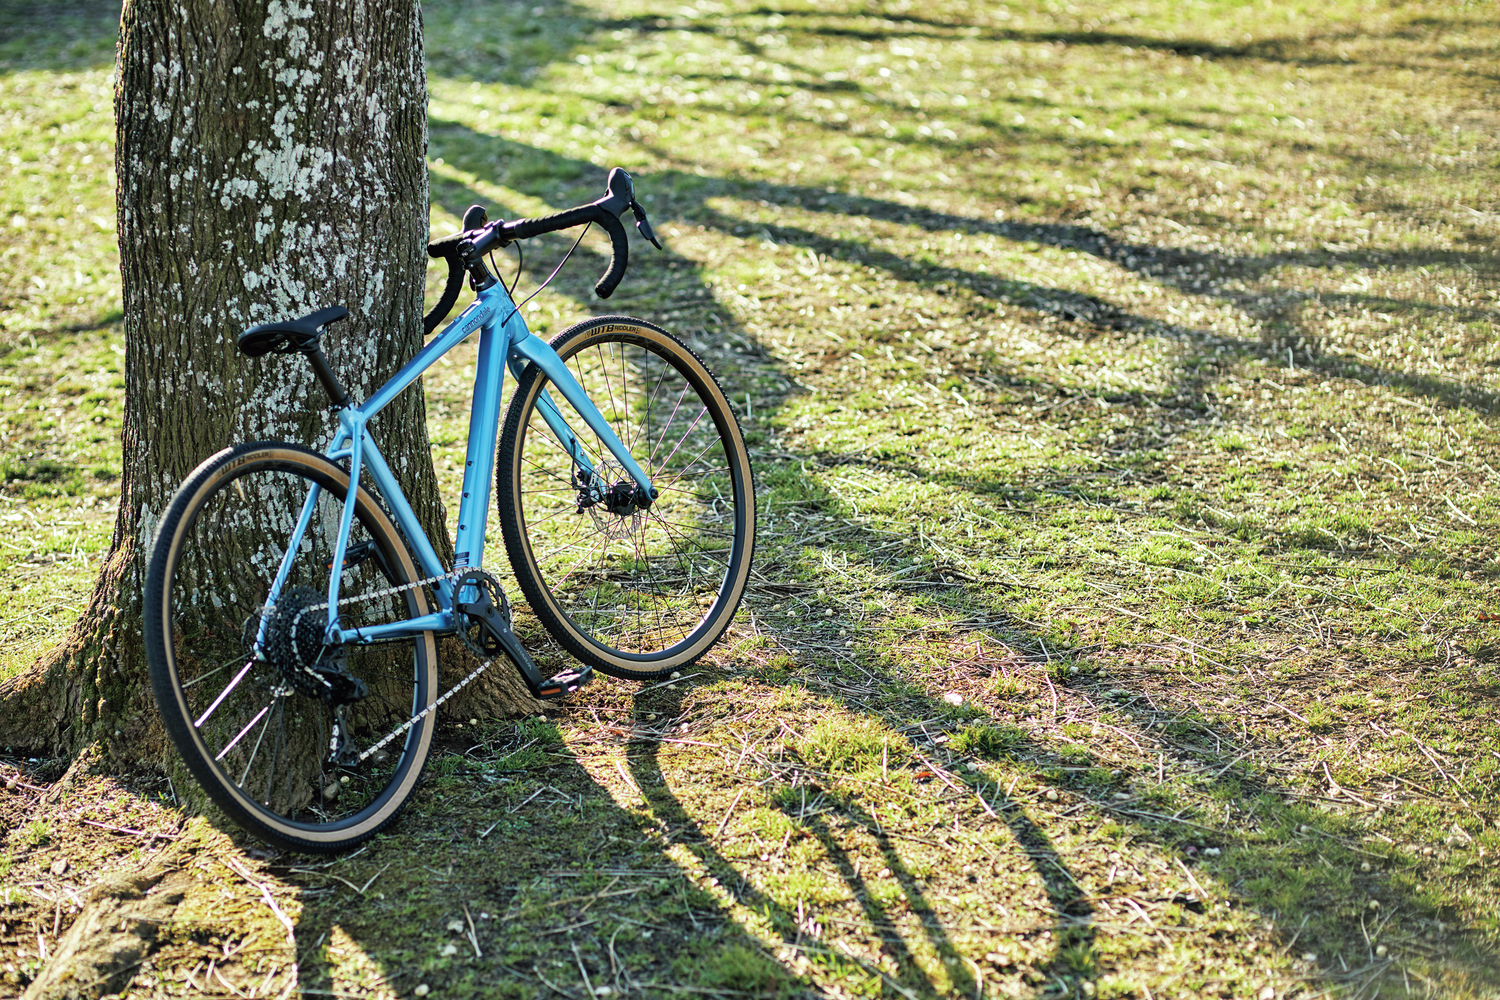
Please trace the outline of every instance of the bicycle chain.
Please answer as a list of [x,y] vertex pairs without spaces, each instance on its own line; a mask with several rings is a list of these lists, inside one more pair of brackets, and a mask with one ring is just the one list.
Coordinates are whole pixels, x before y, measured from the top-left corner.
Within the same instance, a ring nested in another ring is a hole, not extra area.
[[[405,733],[485,671],[498,657],[485,658],[485,653],[469,636],[466,629],[460,628],[456,630],[460,641],[481,660],[480,665],[429,705],[360,754],[353,763],[362,763],[397,737]],[[465,574],[477,571],[472,567],[459,567],[445,574],[440,574],[407,584],[396,585],[342,601],[341,607],[374,600],[444,581],[454,582]],[[309,605],[300,610],[291,621],[294,634],[302,616],[312,611],[327,610],[328,601],[319,604]],[[262,615],[268,613],[274,605],[267,605],[262,610]],[[508,600],[502,606],[508,608]]]

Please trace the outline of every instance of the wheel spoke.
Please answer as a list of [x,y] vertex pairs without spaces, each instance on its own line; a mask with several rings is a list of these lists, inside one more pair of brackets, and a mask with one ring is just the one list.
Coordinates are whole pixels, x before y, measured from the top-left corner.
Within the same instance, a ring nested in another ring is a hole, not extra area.
[[[267,705],[260,710],[251,720],[215,757],[215,761],[221,760],[271,709],[271,705]],[[257,739],[257,749],[260,743]]]
[[206,721],[233,692],[240,682],[254,665],[254,659],[248,661],[203,713],[193,724],[195,728],[201,728]]
[[[721,391],[687,348],[648,324],[612,318],[582,324],[554,339],[553,347],[652,480],[658,496],[650,507],[611,512],[612,499],[601,493],[577,503],[576,492],[560,488],[561,472],[572,472],[571,458],[551,434],[539,407],[546,378],[538,371],[518,383],[502,442],[497,499],[517,580],[543,625],[573,654],[608,672],[637,677],[662,671],[669,650],[676,657],[701,655],[726,627],[743,588],[754,528],[751,476],[734,417]],[[595,470],[604,489],[631,481],[619,462],[594,434]]]
[[[389,732],[410,719],[413,702],[432,698],[436,684],[433,640],[428,634],[325,652],[323,638],[328,572],[343,510],[341,469],[326,459],[286,445],[266,444],[231,450],[197,472],[207,485],[182,491],[163,519],[174,535],[153,554],[147,589],[147,654],[157,692],[168,731],[213,800],[256,834],[285,847],[326,850],[365,839],[394,817],[406,795],[382,796],[383,790],[419,769],[430,744],[430,718],[390,753],[341,770],[341,782],[327,782],[331,715],[311,668],[359,681],[364,695],[349,704],[350,739]],[[379,567],[412,572],[401,538],[374,501],[366,498],[357,505],[349,546],[374,543],[383,557],[345,567],[337,618],[347,628],[401,621],[426,611],[421,587],[388,593],[392,584]],[[301,509],[310,518],[298,544],[288,549],[286,539]],[[338,832],[311,842],[308,831],[333,824]],[[277,580],[279,613],[262,602]],[[173,609],[169,627],[152,627],[164,606]]]

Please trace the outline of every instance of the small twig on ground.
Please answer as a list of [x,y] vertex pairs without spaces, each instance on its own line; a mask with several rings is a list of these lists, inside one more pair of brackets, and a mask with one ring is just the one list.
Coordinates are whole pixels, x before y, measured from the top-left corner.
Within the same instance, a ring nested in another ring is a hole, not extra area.
[[1282,948],[1279,952],[1283,955],[1287,954],[1295,944],[1308,922],[1310,915],[1304,914],[1301,924],[1290,940]]
[[78,822],[110,831],[147,838],[178,839],[181,835],[172,833],[144,831],[130,828],[115,826],[86,819],[79,819]]
[[539,795],[546,790],[546,786],[538,789],[522,802],[508,810],[508,813],[514,813],[528,804]]
[[610,958],[612,974],[617,992],[624,992],[620,979],[622,967],[614,948],[615,939],[624,925],[616,928],[609,939],[607,947]]
[[[893,989],[910,1000],[919,1000],[916,994],[904,987],[878,966],[868,962],[852,952],[843,942],[839,942],[840,950],[843,955],[868,971],[874,971]],[[807,950],[823,951],[827,954],[827,949],[817,948],[811,948]]]
[[1408,732],[1400,729],[1392,729],[1393,733],[1404,735],[1416,745],[1433,764],[1437,771],[1453,785],[1460,801],[1472,808],[1473,803],[1469,801],[1463,792],[1463,786],[1441,765],[1433,751],[1420,740]]
[[268,887],[264,884],[256,881],[249,871],[242,867],[238,861],[232,857],[225,857],[225,864],[242,877],[248,883],[259,890],[263,899],[276,917],[282,923],[286,930],[288,944],[295,949],[295,942],[294,925],[286,914],[275,901]]
[[583,979],[584,984],[588,995],[594,995],[594,990],[583,962],[576,942],[570,942],[571,948]]
[[913,750],[916,756],[942,781],[961,796],[966,797],[971,794],[975,796],[988,815],[994,818],[998,818],[997,813],[977,790],[967,785],[961,787],[948,777],[945,771],[932,762],[918,751]]
[[674,678],[668,680],[636,691],[634,695],[638,696],[650,691],[680,683],[695,677],[700,676],[701,671]]
[[468,926],[468,936],[476,954],[476,958],[482,958],[482,953],[477,941],[477,936],[473,920],[466,902],[463,902],[463,908]]
[[319,877],[330,878],[338,880],[346,885],[357,893],[361,892],[358,886],[342,876],[329,872],[318,872],[312,869],[302,868],[292,868],[288,871],[295,873],[315,875]]
[[572,995],[563,990],[551,982],[539,971],[534,970],[538,979],[555,992],[572,1000]]
[[368,879],[364,885],[358,891],[362,896],[370,886],[381,875],[395,862],[391,862],[384,866]]
[[736,795],[727,809],[716,830],[715,839],[721,837],[734,810],[745,793],[746,789],[742,788]]
[[223,976],[222,971],[212,964],[209,969],[227,989],[236,997],[243,997],[246,995],[231,983]]
[[631,778],[626,771],[622,763],[617,758],[613,763],[628,788],[632,789],[644,799],[645,795],[641,788]]
[[1200,898],[1206,901],[1210,898],[1201,885],[1196,879],[1192,872],[1179,857],[1174,857],[1174,861],[1183,872],[1194,889],[1198,893]]

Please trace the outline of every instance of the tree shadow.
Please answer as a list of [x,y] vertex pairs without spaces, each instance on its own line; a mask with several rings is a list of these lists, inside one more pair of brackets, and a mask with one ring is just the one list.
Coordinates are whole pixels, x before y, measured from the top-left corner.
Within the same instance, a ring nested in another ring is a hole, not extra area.
[[[1270,841],[1258,842],[1254,836],[1143,808],[1120,783],[1070,774],[1108,770],[1107,763],[1086,752],[1062,752],[1077,743],[1050,744],[1026,737],[1015,738],[1005,759],[1060,790],[1100,822],[1115,822],[1160,846],[1188,871],[1204,873],[1195,854],[1204,839],[1237,846],[1244,869],[1273,869],[1282,850],[1275,838],[1288,829],[1307,828],[1306,837],[1349,838],[1349,824],[1307,806],[1294,790],[1239,760],[1270,747],[1228,732],[1184,699],[1153,708],[1135,735],[1174,770],[1166,779],[1215,767],[1215,777],[1193,809],[1206,802],[1244,796],[1253,799],[1262,828],[1273,831]],[[919,973],[900,985],[925,991],[950,988],[967,995],[979,980],[962,968],[957,951],[943,926],[925,922],[914,939],[891,935],[890,910],[872,894],[868,875],[857,868],[845,838],[851,835],[873,836],[907,907],[920,914],[934,913],[918,880],[904,866],[878,821],[855,800],[840,800],[839,822],[786,805],[787,816],[801,822],[858,903],[865,921],[885,939],[881,949],[906,974]],[[934,268],[798,227],[764,226],[771,239],[884,270],[905,280],[962,283],[1007,302],[1033,309],[1043,318],[1107,330],[1147,328],[1167,332],[1185,342],[1227,344],[1254,354],[1256,345],[1182,327],[1171,327],[1117,310],[1099,320],[1107,302],[1026,282],[980,283],[983,276],[955,268]],[[732,903],[765,916],[779,937],[783,955],[795,956],[811,947],[809,916],[753,883],[754,864],[740,868],[722,850],[680,798],[658,785],[665,762],[656,755],[661,743],[645,743],[649,753],[631,756],[630,770],[659,826],[725,888]],[[980,608],[991,634],[1000,634],[1025,661],[1039,666],[1063,697],[1076,696],[1093,705],[1112,689],[1162,705],[1162,692],[1141,689],[1141,677],[1007,613],[1003,588],[997,595],[993,585],[953,586],[937,568],[909,582],[967,595],[957,600]],[[1004,821],[1012,841],[1044,879],[1051,908],[1058,914],[1051,955],[1041,966],[1042,977],[1095,982],[1099,938],[1094,926],[1095,904],[1023,804],[1011,800],[996,786],[976,790]],[[592,169],[542,151],[476,134],[452,122],[434,128],[448,163],[473,172],[486,163],[540,159],[549,168],[534,170],[552,183],[566,171],[585,179]],[[1319,900],[1307,895],[1287,899],[1283,888],[1270,879],[1262,885],[1228,891],[1225,905],[1252,908],[1294,938],[1298,919],[1315,911]],[[725,232],[745,229],[739,222],[706,204],[711,196],[755,197],[769,187],[695,177],[690,198],[670,197],[667,209]],[[693,339],[692,346],[718,367],[735,343],[750,345],[750,353],[734,356],[732,364],[769,368],[775,365],[741,329],[732,324]],[[915,480],[939,482],[981,495],[1032,490],[1026,482],[931,474],[917,464],[894,462],[883,465]],[[1366,888],[1424,919],[1436,920],[1436,913],[1398,881],[1373,875]],[[871,649],[859,661],[858,670],[875,690],[910,687],[912,677],[878,668],[886,654]],[[685,692],[675,687],[636,700],[637,717],[681,714]],[[1061,246],[1080,246],[1098,234],[1075,227],[1036,227],[1009,230]],[[635,281],[648,280],[657,267],[693,281],[696,265],[688,259],[650,255],[636,260],[649,270]],[[954,961],[950,984],[925,978],[913,956],[921,949]],[[479,193],[463,184],[435,184],[435,198],[456,214]],[[835,211],[837,199],[817,189],[769,186],[820,211]],[[586,280],[604,258],[581,249],[580,278],[558,286],[586,303]],[[1212,375],[1186,364],[1170,394],[1199,394]],[[810,452],[781,454],[779,464],[783,472],[806,463],[837,463],[851,459]],[[755,407],[774,413],[786,403],[793,379],[782,377],[782,390],[756,396]],[[861,703],[848,703],[847,708],[894,728],[903,716]],[[831,510],[837,503],[809,479],[792,477],[815,506]],[[1207,913],[1212,901],[1196,893],[1164,900],[1194,913]],[[913,213],[891,203],[857,202],[910,223]],[[973,221],[924,212],[926,227],[974,225]],[[849,539],[842,547],[857,557],[877,543],[874,535]],[[1047,669],[1057,661],[1078,665],[1073,682]],[[818,678],[803,675],[768,682],[819,687]],[[830,789],[813,777],[800,786],[813,796],[827,795]],[[941,703],[925,694],[921,713],[942,715]],[[1337,883],[1341,874],[1326,865],[1311,877]],[[1134,244],[1124,256],[1155,257],[1155,249]],[[1361,975],[1377,976],[1385,964],[1356,965]],[[914,544],[897,548],[891,559],[905,559],[918,550]],[[820,665],[836,677],[839,665],[836,659]],[[695,300],[712,290],[699,286],[687,295]],[[767,582],[765,593],[782,594],[786,588]],[[640,190],[650,191],[652,176],[642,176]],[[670,184],[678,179],[669,174],[653,178]]]
[[[1351,794],[1329,779],[1329,791],[1309,791],[1297,773],[1266,766],[1285,754],[1280,744],[1232,727],[1236,712],[1211,717],[1163,671],[1127,668],[1129,649],[1107,655],[1013,614],[1014,591],[997,581],[955,584],[960,567],[940,561],[897,584],[878,585],[874,603],[890,606],[918,588],[937,588],[954,650],[976,642],[973,655],[931,653],[925,669],[900,666],[901,650],[863,641],[853,655],[839,655],[801,624],[776,637],[778,644],[823,647],[815,661],[799,671],[762,670],[758,682],[817,688],[831,706],[877,719],[894,732],[912,717],[935,717],[928,752],[941,761],[941,743],[977,718],[999,729],[1004,746],[976,754],[1063,792],[1058,809],[1083,809],[1090,825],[1128,830],[1127,837],[1150,843],[1180,867],[1192,889],[1165,900],[1209,921],[1238,908],[1257,913],[1291,939],[1312,915],[1323,921],[1322,949],[1337,949],[1343,972],[1334,971],[1326,953],[1324,968],[1301,970],[1309,978],[1367,987],[1396,966],[1372,949],[1366,961],[1353,929],[1372,897],[1408,940],[1419,929],[1440,927],[1445,916],[1405,874],[1417,861],[1405,849],[1367,851],[1360,816],[1374,807],[1359,796],[1379,794],[1380,778]],[[958,767],[953,775],[1002,812],[1016,846],[1036,862],[1039,873],[1051,864],[1073,885],[1049,894],[1055,911],[1078,919],[1061,923],[1084,955],[1059,945],[1046,974],[1085,976],[1102,931],[1093,924],[1132,892],[1086,891],[1019,802]],[[863,532],[845,517],[850,530],[819,549],[841,548],[849,566],[893,581],[921,546],[915,537],[904,546]],[[1050,691],[1053,708],[1031,705],[1052,740],[1026,734],[1001,717],[1022,676],[1039,691]],[[1135,760],[1124,767],[1068,735],[1063,721],[1118,733],[1136,747]],[[1497,983],[1493,953],[1477,938],[1458,938],[1451,946],[1453,967],[1476,982]],[[1193,643],[1175,642],[1160,648],[1253,676],[1271,657],[1221,663]],[[810,481],[801,483],[812,507],[836,513],[842,502]],[[934,696],[942,687],[962,692],[973,713],[957,713]],[[1473,681],[1464,688],[1475,699],[1500,703],[1500,687]],[[860,624],[859,602],[844,599],[833,615],[838,623]],[[1348,857],[1376,859],[1351,878]],[[842,805],[848,817],[869,827],[857,805]],[[680,818],[686,810],[664,800],[657,808]],[[654,700],[643,707],[669,713],[679,707]],[[1287,855],[1299,854],[1300,873],[1289,875]],[[812,616],[806,610],[787,614],[792,623]],[[852,886],[859,872],[839,864]],[[1143,763],[1157,757],[1155,780]],[[808,557],[800,568],[804,579],[815,561]],[[879,566],[867,554],[883,550]],[[789,589],[768,587],[779,599]],[[1341,856],[1321,844],[1338,844]]]
[[[1269,36],[1233,46],[1203,39],[1164,37],[1081,26],[1075,30],[1040,31],[997,27],[993,18],[982,21],[927,17],[903,11],[876,9],[848,12],[767,6],[736,12],[737,17],[772,17],[781,19],[775,30],[784,34],[848,39],[878,43],[889,41],[898,27],[901,37],[941,41],[976,41],[1034,43],[1139,49],[1203,60],[1272,62],[1302,67],[1361,64],[1360,60],[1314,51],[1310,42],[1327,44],[1371,39],[1371,33],[1353,30],[1322,32],[1310,38],[1298,36]],[[675,31],[709,34],[731,40],[747,54],[764,55],[764,47],[752,37],[747,39],[721,20],[676,15],[608,19],[597,22],[602,29],[629,29],[648,34]],[[1373,37],[1418,40],[1436,30],[1475,22],[1458,18],[1410,18],[1405,26]]]
[[[1473,323],[1500,318],[1495,309],[1468,309],[1348,292],[1327,295],[1282,289],[1243,292],[1223,287],[1229,278],[1258,280],[1280,268],[1413,268],[1434,263],[1488,269],[1495,265],[1487,254],[1456,251],[1327,251],[1250,257],[1124,241],[1097,228],[1074,224],[1001,222],[913,208],[886,199],[829,192],[812,186],[734,180],[661,169],[637,177],[640,190],[673,192],[648,208],[680,216],[730,235],[747,231],[744,222],[712,206],[713,199],[736,198],[820,215],[854,217],[945,234],[984,235],[1088,254],[1179,292],[1227,304],[1263,321],[1264,339],[1226,336],[1139,314],[1096,295],[966,268],[914,260],[849,237],[826,235],[799,225],[770,222],[756,227],[774,242],[807,249],[845,263],[877,268],[902,281],[964,288],[980,299],[1028,310],[1086,338],[1101,332],[1134,332],[1181,341],[1190,350],[1208,345],[1279,363],[1283,360],[1326,376],[1354,378],[1456,406],[1469,406],[1493,413],[1500,405],[1500,393],[1424,373],[1385,368],[1347,355],[1307,330],[1297,319],[1298,307],[1315,300],[1374,310],[1396,308],[1447,315]],[[453,166],[481,177],[500,169],[514,188],[536,180],[565,185],[562,194],[586,200],[597,183],[577,182],[601,172],[591,164],[497,136],[480,133],[461,123],[436,119],[432,143]],[[461,216],[467,200],[484,200],[474,189],[446,178],[433,184],[435,202]],[[662,259],[648,251],[634,254],[632,266],[649,268],[636,282],[650,281],[654,269],[689,270],[696,266],[682,258]],[[1157,396],[1163,401],[1200,393],[1203,377],[1197,372]],[[586,301],[580,267],[558,281],[557,289]],[[603,258],[586,246],[576,255],[603,270]],[[566,244],[556,237],[540,245],[557,252]],[[533,254],[545,261],[558,253]]]
[[[836,261],[876,268],[902,281],[965,287],[981,299],[1030,311],[1034,320],[1083,338],[1128,332],[1160,336],[1183,344],[1174,382],[1163,391],[1127,393],[1119,401],[1169,409],[1186,397],[1188,418],[1200,415],[1215,368],[1198,363],[1217,349],[1276,362],[1286,358],[1319,374],[1356,377],[1450,405],[1494,409],[1497,396],[1425,374],[1363,364],[1310,336],[1298,319],[1298,308],[1313,296],[1286,287],[1255,295],[1221,287],[1225,278],[1262,280],[1279,269],[1408,268],[1433,264],[1490,269],[1494,263],[1482,254],[1455,251],[1330,249],[1245,256],[1127,240],[1088,224],[1007,222],[915,208],[888,198],[848,194],[811,186],[702,176],[682,151],[644,145],[671,168],[638,175],[641,189],[674,192],[649,207],[727,234],[763,233],[770,241],[820,253]],[[736,216],[711,199],[738,199],[830,217],[854,217],[941,233],[987,236],[1085,253],[1168,288],[1244,310],[1262,322],[1265,338],[1231,337],[1133,312],[1101,297],[956,266],[937,266],[886,252],[854,238],[829,236],[804,223],[755,222]],[[555,190],[558,178],[574,178],[598,172],[584,162],[486,134],[458,121],[434,122],[434,145],[450,165],[484,178],[497,165],[525,164],[524,176],[546,179],[546,187],[509,182],[560,204],[565,194],[593,195],[589,185]],[[655,18],[594,22],[589,29],[712,32],[733,40],[749,53],[755,45],[719,21]],[[1093,32],[1086,43],[1133,44],[1212,58],[1272,58],[1263,50],[1242,49]],[[776,368],[768,354],[734,324],[720,321],[716,330],[694,341],[695,348],[709,352],[724,339],[744,344],[749,355],[734,358],[734,363]],[[1321,298],[1349,307],[1449,313],[1444,306],[1342,292]],[[963,374],[981,374],[1000,386],[1027,386],[1060,394],[1078,391],[1041,382],[999,361]],[[646,280],[674,270],[677,290],[688,277],[686,298],[708,298],[714,290],[693,281],[697,265],[684,258],[666,258],[661,270],[642,273]],[[978,483],[910,468],[913,478],[1024,495],[1034,482]],[[434,185],[435,197],[457,215],[478,193],[461,183]],[[759,392],[756,409],[774,413],[793,389],[796,373],[782,369],[783,392]],[[1058,652],[1057,640],[1017,621],[1018,642]],[[788,463],[831,460],[833,456],[805,452],[781,456]],[[1493,310],[1468,310],[1459,318],[1480,322],[1493,318]],[[588,303],[582,280],[558,289]],[[809,84],[865,93],[845,79]],[[936,31],[975,27],[931,22]],[[650,255],[635,264],[653,269],[658,258]],[[1034,479],[1056,478],[1057,471],[1040,469]],[[803,14],[764,7],[759,14]],[[721,105],[714,110],[731,115],[735,109]],[[1107,465],[1119,454],[1101,457]]]
[[[701,988],[771,992],[808,990],[785,977],[779,958],[723,911],[732,903],[762,913],[790,955],[811,946],[809,917],[753,884],[749,869],[723,853],[708,825],[664,784],[660,740],[631,743],[627,769],[645,804],[644,813],[621,807],[577,757],[560,751],[531,768],[488,767],[447,730],[445,755],[401,822],[366,849],[347,858],[275,869],[302,889],[298,955],[308,991],[357,977],[417,997],[419,985],[438,983],[444,995],[577,994],[601,983],[654,983],[657,977],[691,978],[716,964],[736,971]],[[758,184],[661,171],[638,178],[642,191],[654,180],[692,195],[667,199],[668,209],[729,233],[744,223],[707,204],[715,197],[765,199],[815,212],[850,214],[933,231],[960,231],[1089,252],[1192,294],[1205,294],[1182,270],[1245,268],[1257,275],[1305,259],[1220,257],[1123,242],[1090,227],[998,223],[912,209],[887,199],[835,196],[815,187]],[[919,875],[910,870],[880,819],[855,799],[841,800],[836,812],[810,813],[787,797],[781,812],[805,829],[881,938],[906,987],[936,994],[941,986],[968,995],[983,983],[959,961],[941,985],[916,968],[918,950],[962,958]],[[1151,330],[1192,344],[1213,340],[1262,357],[1277,348],[1156,321],[1090,295],[951,267],[932,267],[796,225],[766,229],[779,240],[917,282],[963,284],[987,299],[1081,331]],[[979,685],[1008,661],[1070,695],[1097,701],[1111,688],[1142,693],[1139,677],[1012,616],[992,584],[953,585],[937,566],[885,589],[896,600],[918,585],[954,596],[1007,645],[1005,652],[957,665],[956,673]],[[1100,981],[1068,947],[1097,952],[1099,901],[1090,896],[1032,811],[1038,804],[1011,797],[990,781],[944,770],[991,810],[1041,879],[1054,917],[1055,943],[1041,965],[1043,977],[1069,975],[1074,983]],[[1345,834],[1317,812],[1275,803],[1288,791],[1236,759],[1257,748],[1207,719],[1184,700],[1157,711],[1135,731],[1183,769],[1216,768],[1208,792],[1265,798],[1267,829],[1296,823],[1332,837]],[[910,692],[923,678],[900,670],[887,652],[865,647],[846,660],[830,654],[811,670],[762,672],[760,683],[828,689],[849,713],[904,729],[909,707],[944,721],[933,735],[948,736],[959,722],[930,691]],[[1190,868],[1198,865],[1182,820],[1106,799],[1120,783],[1056,769],[1059,763],[1100,771],[1108,762],[1089,752],[1062,755],[1059,744],[1022,736],[995,760],[1066,793],[1093,818],[1116,820]],[[526,168],[518,187],[553,197],[558,183],[594,196],[600,170],[591,165],[439,120],[433,137],[451,163],[480,176],[517,161]],[[903,937],[870,875],[858,867],[849,836],[871,837],[904,905],[922,918],[915,933]],[[713,296],[687,257],[641,250],[634,259],[637,284],[671,273],[696,302]],[[734,342],[751,346],[732,363],[770,369],[772,361],[737,324],[696,341],[717,368]],[[686,682],[634,698],[637,717],[680,715],[696,684]],[[1248,889],[1244,899],[1292,939],[1307,900],[1279,909],[1271,893]],[[556,289],[592,306],[586,288],[604,257],[587,246]],[[790,788],[828,797],[833,785],[795,754],[784,761]],[[873,691],[902,690],[899,707],[838,694],[850,660]],[[482,196],[460,182],[434,181],[434,198],[455,215]],[[683,876],[671,846],[678,843],[728,892],[728,899]],[[1016,488],[1015,481],[948,480],[910,464],[904,474],[985,493]],[[646,902],[665,916],[660,927],[640,927],[634,911],[610,908],[617,897]],[[833,546],[861,558],[887,540],[857,529]],[[805,476],[790,483],[818,509],[837,511],[838,501]],[[1400,905],[1421,910],[1422,902],[1377,874],[1368,884]],[[1183,367],[1171,392],[1199,396],[1211,376]],[[783,371],[782,390],[758,395],[756,405],[773,413],[786,405],[794,373]],[[502,78],[524,82],[537,67],[525,57],[508,55]],[[1275,862],[1276,844],[1248,843],[1245,867]],[[1376,369],[1411,392],[1443,398],[1441,389]],[[784,470],[831,458],[805,450],[777,460]],[[577,27],[538,29],[550,52]],[[1374,267],[1391,261],[1354,254],[1338,263]],[[1088,668],[1065,674],[1047,671],[1056,661]],[[1186,729],[1174,734],[1155,717],[1164,713]],[[907,560],[916,550],[911,542],[890,554]],[[566,245],[556,236],[533,259]],[[772,582],[763,592],[784,594],[787,584]],[[1003,727],[995,707],[982,713]]]

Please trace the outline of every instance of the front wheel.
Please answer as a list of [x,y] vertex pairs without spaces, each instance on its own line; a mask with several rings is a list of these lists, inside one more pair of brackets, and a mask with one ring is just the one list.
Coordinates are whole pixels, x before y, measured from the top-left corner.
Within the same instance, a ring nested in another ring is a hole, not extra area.
[[[652,323],[621,317],[601,317],[568,328],[550,343],[658,490],[658,498],[644,509],[623,501],[633,486],[618,462],[535,363],[524,368],[508,406],[497,462],[497,501],[507,551],[520,588],[547,632],[580,661],[620,678],[649,678],[693,663],[722,636],[742,599],[750,571],[756,522],[754,483],[746,445],[728,400],[712,374],[690,349]],[[555,428],[564,424],[577,435],[584,464],[561,441]]]
[[[210,798],[250,831],[279,846],[311,852],[335,851],[371,836],[395,817],[415,787],[431,745],[435,714],[407,723],[437,695],[436,650],[432,632],[361,646],[325,647],[329,574],[349,477],[329,459],[292,444],[266,442],[229,448],[205,461],[187,479],[163,515],[152,551],[144,596],[144,638],[152,685],[164,723],[185,763]],[[406,620],[428,611],[415,566],[392,521],[364,489],[359,489],[340,592],[339,623],[347,628]]]

